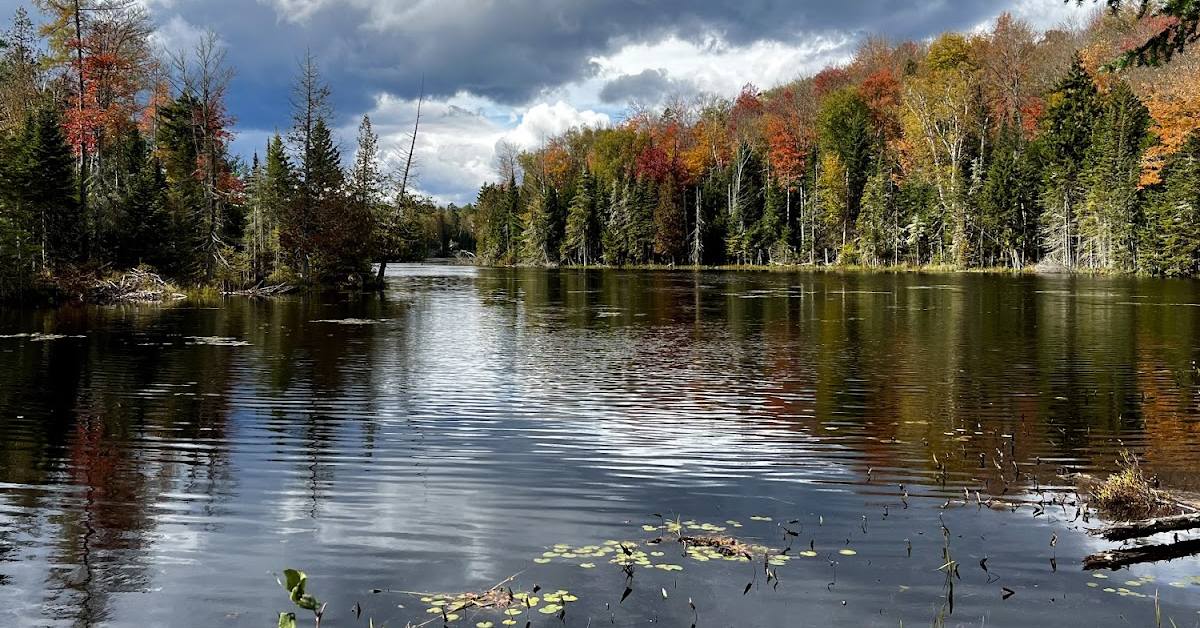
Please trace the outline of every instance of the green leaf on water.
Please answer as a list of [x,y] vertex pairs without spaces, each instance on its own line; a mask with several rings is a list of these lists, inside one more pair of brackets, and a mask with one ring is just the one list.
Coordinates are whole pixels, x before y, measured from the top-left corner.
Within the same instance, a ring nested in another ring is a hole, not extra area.
[[298,589],[301,596],[303,593],[306,580],[306,573],[293,569],[285,569],[283,573],[284,577],[282,585],[287,592],[293,593]]
[[278,628],[296,628],[296,617],[294,613],[286,612],[281,612],[279,615],[278,624]]

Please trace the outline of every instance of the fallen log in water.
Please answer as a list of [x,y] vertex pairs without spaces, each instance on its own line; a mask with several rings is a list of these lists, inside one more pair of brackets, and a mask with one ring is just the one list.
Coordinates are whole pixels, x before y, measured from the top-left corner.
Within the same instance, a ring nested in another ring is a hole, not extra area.
[[238,290],[223,291],[221,294],[227,296],[243,296],[257,298],[262,298],[286,294],[297,290],[296,286],[289,284],[276,284],[264,286],[261,284],[250,288]]
[[1135,521],[1119,522],[1090,531],[1091,534],[1113,541],[1119,541],[1150,536],[1158,533],[1193,529],[1200,528],[1200,513],[1188,513],[1173,516],[1159,517]]
[[1200,539],[1194,539],[1170,544],[1133,547],[1125,549],[1101,552],[1085,557],[1084,562],[1084,570],[1097,570],[1104,569],[1115,570],[1129,565],[1170,560],[1192,556],[1200,553]]

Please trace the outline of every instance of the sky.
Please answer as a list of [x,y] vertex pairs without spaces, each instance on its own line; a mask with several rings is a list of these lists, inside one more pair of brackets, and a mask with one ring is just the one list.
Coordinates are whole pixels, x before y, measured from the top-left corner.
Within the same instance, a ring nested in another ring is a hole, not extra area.
[[[608,125],[620,121],[632,102],[654,107],[669,97],[709,92],[732,98],[747,82],[764,89],[799,78],[848,59],[865,36],[878,35],[894,41],[926,39],[943,31],[984,29],[1006,10],[1043,30],[1084,20],[1095,8],[1052,0],[519,0],[138,0],[147,6],[156,26],[154,44],[164,50],[188,49],[209,29],[218,35],[236,72],[228,101],[237,122],[233,150],[245,158],[262,151],[270,135],[289,126],[289,87],[300,58],[311,50],[332,90],[340,145],[349,160],[359,120],[368,114],[381,138],[384,160],[394,166],[406,151],[419,93],[426,92],[416,150],[417,190],[445,203],[471,203],[480,185],[496,178],[494,152],[502,140],[528,149],[575,125]],[[0,0],[0,15],[7,16],[28,0]]]

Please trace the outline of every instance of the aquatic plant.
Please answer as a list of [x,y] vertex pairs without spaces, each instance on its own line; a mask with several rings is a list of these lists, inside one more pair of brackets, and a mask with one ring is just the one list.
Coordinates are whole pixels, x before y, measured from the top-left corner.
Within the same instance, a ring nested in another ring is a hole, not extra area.
[[[316,628],[320,627],[326,604],[321,603],[316,597],[306,592],[307,577],[304,572],[293,569],[285,569],[283,573],[283,580],[279,580],[282,587],[287,591],[292,602],[301,609],[310,611],[314,614]],[[281,612],[279,617],[278,628],[296,628],[296,614],[291,612]]]
[[1169,502],[1164,494],[1155,488],[1153,481],[1144,474],[1136,457],[1127,451],[1123,451],[1119,463],[1119,470],[1095,487],[1092,491],[1091,506],[1109,516],[1127,520],[1140,519],[1165,514],[1170,508]]

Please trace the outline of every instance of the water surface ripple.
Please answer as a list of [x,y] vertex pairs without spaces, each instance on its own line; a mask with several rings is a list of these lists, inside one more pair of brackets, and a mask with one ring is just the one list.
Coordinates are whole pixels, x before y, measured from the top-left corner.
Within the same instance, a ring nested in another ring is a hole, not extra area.
[[[1084,535],[1068,473],[1109,471],[1122,448],[1136,451],[1166,485],[1200,488],[1200,283],[1180,281],[1030,276],[503,270],[431,265],[393,267],[386,295],[234,299],[206,305],[0,309],[0,626],[269,626],[289,602],[274,578],[285,566],[308,571],[311,591],[329,603],[326,627],[419,624],[433,617],[417,597],[372,589],[448,592],[483,589],[519,571],[518,588],[567,589],[579,597],[562,620],[568,625],[830,626],[965,625],[1154,625],[1157,592],[1165,625],[1200,626],[1200,560],[1192,559],[1095,576],[1080,570],[1080,558],[1106,545]],[[656,515],[707,524],[792,555],[768,580],[762,564],[693,560],[666,545],[663,558],[684,570],[639,569],[624,602],[625,573],[604,559],[533,561],[554,546],[651,539]],[[946,546],[959,570],[951,588],[944,571]],[[459,620],[465,626],[506,617],[483,613]],[[529,612],[534,625],[554,625],[560,618]]]

